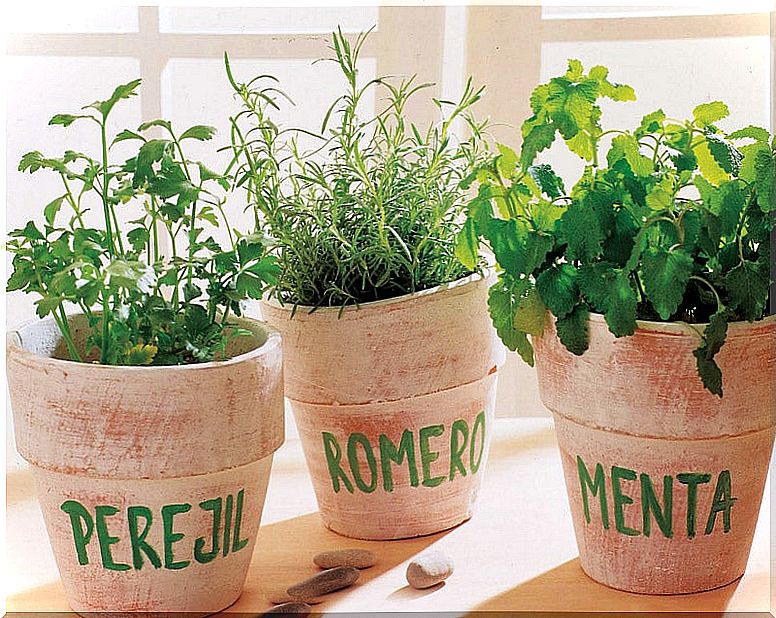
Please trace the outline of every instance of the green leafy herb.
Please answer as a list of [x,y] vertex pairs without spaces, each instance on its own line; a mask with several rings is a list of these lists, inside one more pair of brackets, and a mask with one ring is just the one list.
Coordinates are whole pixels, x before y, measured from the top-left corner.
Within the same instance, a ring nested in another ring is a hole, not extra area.
[[[624,101],[636,99],[631,87],[609,82],[607,68],[595,66],[586,73],[580,61],[570,60],[567,73],[536,87],[530,99],[532,114],[522,125],[523,144],[518,156],[504,146],[474,174],[479,184],[477,197],[471,202],[455,255],[468,265],[483,243],[492,249],[500,268],[499,281],[491,294],[490,311],[498,332],[507,345],[533,363],[528,336],[542,334],[535,326],[544,322],[534,313],[548,309],[555,315],[560,341],[576,355],[588,349],[588,316],[591,311],[602,313],[611,332],[618,337],[634,334],[638,319],[709,323],[695,352],[699,374],[707,389],[722,397],[724,380],[714,358],[724,344],[729,321],[762,319],[768,310],[771,291],[770,252],[775,205],[776,142],[764,128],[749,126],[726,134],[716,124],[730,114],[723,102],[704,103],[695,108],[691,120],[672,119],[661,109],[646,115],[634,130],[602,129],[600,98]],[[569,191],[547,163],[536,163],[536,158],[559,138],[582,160],[585,170]],[[535,290],[541,303],[525,304],[530,290]],[[502,165],[505,158],[516,165]]]
[[[469,113],[483,93],[468,81],[459,101],[434,100],[442,119],[425,130],[408,122],[404,109],[432,84],[421,83],[414,77],[398,80],[381,76],[363,83],[358,73],[359,56],[369,33],[362,34],[353,41],[338,30],[331,38],[332,59],[344,79],[344,91],[330,105],[317,134],[297,129],[280,129],[270,117],[286,98],[271,78],[261,75],[245,83],[237,81],[226,57],[227,77],[242,108],[232,119],[233,178],[247,193],[248,203],[254,212],[257,229],[268,228],[280,271],[273,293],[282,301],[305,306],[342,306],[398,296],[456,280],[478,269],[480,263],[474,223],[463,224],[470,172],[484,160],[482,128]],[[363,113],[363,100],[373,93],[382,109],[375,115]],[[451,128],[458,120],[467,125],[472,137],[458,141]],[[302,140],[314,143],[303,149]]]
[[[272,257],[266,255],[265,240],[257,236],[235,236],[226,217],[224,192],[232,187],[226,179],[187,157],[181,143],[185,139],[210,140],[216,130],[199,124],[177,135],[169,121],[159,119],[144,123],[135,131],[124,129],[110,140],[107,131],[109,115],[120,101],[137,95],[140,79],[118,86],[108,99],[87,105],[83,114],[56,114],[49,124],[67,127],[78,121],[92,124],[100,138],[101,152],[95,157],[68,149],[60,158],[46,158],[38,150],[23,155],[18,170],[32,174],[45,170],[60,176],[63,192],[42,208],[44,223],[40,226],[33,221],[11,232],[7,248],[13,253],[13,270],[6,288],[40,296],[35,307],[40,318],[51,315],[59,326],[72,361],[93,360],[112,365],[161,365],[200,362],[223,358],[230,339],[245,333],[229,322],[230,314],[241,315],[241,300],[259,297],[266,285],[275,283],[278,270]],[[85,349],[78,349],[71,334],[66,309],[76,308],[86,315],[91,328]],[[118,165],[109,159],[110,146],[118,142],[137,142],[136,155]],[[95,198],[101,204],[102,220],[96,228],[87,223],[86,204]],[[210,234],[213,228],[223,225],[228,231],[231,245],[223,249]],[[165,138],[149,139],[142,134],[153,126],[164,130]],[[119,224],[119,213],[133,212],[134,219],[125,227]]]

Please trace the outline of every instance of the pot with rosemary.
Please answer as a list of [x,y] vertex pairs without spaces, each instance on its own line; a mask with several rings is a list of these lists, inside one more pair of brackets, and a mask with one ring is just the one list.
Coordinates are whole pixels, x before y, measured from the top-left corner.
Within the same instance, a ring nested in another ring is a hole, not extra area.
[[[265,319],[283,334],[285,350],[285,385],[300,432],[324,524],[347,537],[393,539],[437,532],[469,519],[487,458],[497,372],[503,353],[484,311],[489,277],[479,262],[464,267],[455,257],[455,244],[466,202],[466,191],[460,184],[485,155],[484,127],[470,113],[483,93],[469,81],[458,101],[435,101],[441,120],[423,130],[409,121],[407,108],[432,86],[416,79],[360,78],[358,57],[369,33],[350,39],[338,30],[331,38],[332,59],[342,74],[344,90],[332,103],[317,133],[280,128],[272,121],[273,110],[286,102],[270,79],[259,77],[245,83],[237,81],[226,58],[227,76],[241,108],[232,121],[234,165],[254,209],[258,228],[268,230],[280,272],[262,308]],[[373,93],[380,107],[376,113],[365,112],[366,101]],[[460,140],[453,129],[457,122],[467,127],[471,137]]]

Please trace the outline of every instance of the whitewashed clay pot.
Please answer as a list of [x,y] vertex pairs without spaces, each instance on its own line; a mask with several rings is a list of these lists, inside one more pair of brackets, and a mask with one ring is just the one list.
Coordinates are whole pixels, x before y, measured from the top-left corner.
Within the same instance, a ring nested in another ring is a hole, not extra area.
[[715,588],[732,582],[744,573],[760,508],[773,442],[771,427],[776,320],[730,324],[726,343],[716,358],[724,377],[722,400],[705,390],[698,376],[692,351],[699,345],[699,333],[687,324],[640,322],[634,336],[615,339],[600,315],[590,316],[590,348],[581,356],[574,356],[562,346],[549,319],[543,338],[534,338],[541,398],[554,415],[582,568],[592,578],[611,587],[638,593],[661,594],[691,593]]
[[286,391],[294,413],[324,524],[336,532],[349,537],[387,540],[431,534],[455,526],[471,517],[485,466],[493,422],[497,372],[505,356],[486,311],[489,279],[476,274],[456,282],[403,297],[351,307],[317,309],[298,307],[292,318],[292,307],[271,301],[262,304],[263,317],[283,335]]
[[[229,360],[192,365],[161,367],[118,367],[66,361],[59,331],[52,320],[38,322],[9,334],[7,371],[18,451],[32,466],[44,519],[69,603],[77,613],[189,613],[206,616],[232,604],[241,594],[257,535],[273,456],[284,440],[282,356],[279,335],[259,322],[245,319],[238,322],[254,334],[235,339]],[[85,324],[82,315],[70,320],[76,342],[83,346]]]

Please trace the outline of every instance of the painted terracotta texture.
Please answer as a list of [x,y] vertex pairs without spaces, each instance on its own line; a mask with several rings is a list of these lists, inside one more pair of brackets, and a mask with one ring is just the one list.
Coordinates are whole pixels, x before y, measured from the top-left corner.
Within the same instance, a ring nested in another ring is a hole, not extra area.
[[292,305],[281,306],[275,301],[262,303],[262,317],[283,335],[286,395],[291,400],[328,405],[359,404],[396,400],[448,389],[478,380],[504,362],[504,353],[486,311],[488,287],[492,281],[475,275],[452,284],[389,300],[348,307],[341,313],[339,308],[325,308],[309,313],[309,308],[299,307],[291,319]]
[[[79,613],[100,612],[191,612],[202,616],[230,606],[240,595],[256,539],[274,452],[284,441],[282,355],[279,335],[255,320],[240,321],[254,336],[237,339],[232,358],[222,362],[170,367],[112,367],[61,360],[61,344],[53,321],[38,322],[8,335],[8,378],[18,451],[32,466],[50,540],[71,606]],[[83,318],[72,319],[76,341],[84,341]]]
[[493,416],[498,368],[503,363],[504,353],[485,310],[490,280],[476,275],[446,286],[403,297],[349,308],[340,314],[339,308],[328,308],[309,313],[309,308],[282,307],[274,302],[262,304],[263,317],[283,335],[286,391],[296,419],[324,524],[344,536],[371,539],[395,539],[429,534],[455,526],[471,517],[486,459]]
[[772,425],[776,320],[771,318],[752,324],[730,324],[728,339],[717,358],[724,377],[724,398],[720,399],[704,389],[696,371],[692,350],[698,345],[699,334],[691,325],[641,322],[635,336],[614,339],[601,316],[593,314],[590,321],[590,349],[577,358],[561,345],[549,317],[544,337],[534,339],[541,397],[554,415],[582,567],[593,579],[615,588],[641,593],[664,594],[697,592],[725,585],[743,575],[759,511],[773,443]]

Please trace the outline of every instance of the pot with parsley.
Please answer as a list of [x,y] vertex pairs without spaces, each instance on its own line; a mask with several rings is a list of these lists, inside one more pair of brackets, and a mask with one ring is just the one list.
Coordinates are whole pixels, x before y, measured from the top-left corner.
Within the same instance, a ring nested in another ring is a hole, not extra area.
[[[113,108],[138,92],[138,80],[119,86],[108,99],[88,105],[80,113],[55,115],[49,124],[67,126],[77,122],[95,128],[103,147],[96,157],[70,150],[55,159],[34,151],[23,156],[19,171],[58,176],[63,192],[43,208],[43,217],[11,232],[7,247],[14,257],[8,288],[36,295],[38,320],[8,333],[7,370],[17,448],[31,466],[51,544],[71,608],[82,614],[142,612],[212,614],[232,604],[241,593],[258,531],[273,455],[284,440],[282,362],[279,334],[261,322],[241,317],[241,300],[259,296],[276,272],[275,260],[265,254],[263,238],[235,237],[226,219],[225,195],[234,181],[185,156],[190,140],[210,140],[215,129],[200,124],[178,134],[167,120],[155,120],[109,138]],[[229,243],[223,248],[212,235],[219,226],[228,229]],[[131,155],[119,164],[113,163],[116,149],[129,148]],[[151,129],[163,137],[146,137]]]
[[[750,126],[727,132],[720,127],[730,111],[722,101],[699,104],[689,120],[673,119],[662,108],[645,116],[639,125],[629,130],[602,129],[600,99],[634,100],[633,88],[609,81],[607,68],[596,66],[587,71],[574,59],[565,74],[537,87],[531,98],[532,116],[522,124],[523,143],[519,153],[506,148],[479,172],[480,186],[459,241],[459,254],[470,264],[482,241],[492,249],[500,268],[498,283],[489,291],[490,314],[503,341],[538,371],[541,399],[554,416],[583,570],[599,582],[628,591],[659,594],[697,592],[726,584],[743,575],[758,516],[773,442],[771,426],[774,319],[768,315],[771,295],[770,242],[773,232],[774,141],[765,129]],[[580,159],[583,173],[569,190],[549,164],[537,162],[537,156],[558,140]]]

